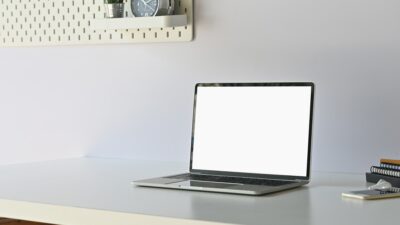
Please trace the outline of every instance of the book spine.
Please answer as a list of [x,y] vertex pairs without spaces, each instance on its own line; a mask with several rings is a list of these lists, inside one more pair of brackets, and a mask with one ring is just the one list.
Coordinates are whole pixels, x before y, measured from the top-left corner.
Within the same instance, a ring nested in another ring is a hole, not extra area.
[[399,171],[385,168],[373,166],[370,169],[371,173],[384,175],[389,176],[396,177],[400,178],[400,171]]
[[399,187],[400,189],[400,179],[398,178],[377,174],[370,173],[366,173],[366,181],[372,183],[376,183],[380,180],[383,179],[388,182],[392,184],[395,187]]
[[380,166],[382,168],[394,170],[399,170],[400,172],[400,166],[398,165],[391,164],[385,163],[381,163]]
[[396,165],[400,165],[400,160],[388,159],[380,159],[380,163],[383,163]]

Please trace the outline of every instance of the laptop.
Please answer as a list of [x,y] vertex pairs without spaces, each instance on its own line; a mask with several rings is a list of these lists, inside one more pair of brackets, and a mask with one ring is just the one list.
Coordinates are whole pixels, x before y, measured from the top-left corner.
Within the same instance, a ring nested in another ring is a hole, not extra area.
[[294,188],[310,183],[310,166],[314,87],[314,83],[204,83],[195,85],[195,92],[191,147],[191,155],[189,172],[175,175],[135,181],[133,183],[138,186],[225,193],[249,195],[260,195]]

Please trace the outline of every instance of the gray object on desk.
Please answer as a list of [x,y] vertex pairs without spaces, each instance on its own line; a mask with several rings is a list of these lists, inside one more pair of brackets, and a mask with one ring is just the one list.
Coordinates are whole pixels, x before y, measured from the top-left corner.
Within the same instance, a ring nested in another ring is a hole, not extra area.
[[221,83],[197,84],[195,90],[191,153],[189,173],[136,181],[133,183],[139,186],[236,194],[259,195],[281,191],[301,186],[309,183],[310,171],[311,146],[314,90],[314,83]]

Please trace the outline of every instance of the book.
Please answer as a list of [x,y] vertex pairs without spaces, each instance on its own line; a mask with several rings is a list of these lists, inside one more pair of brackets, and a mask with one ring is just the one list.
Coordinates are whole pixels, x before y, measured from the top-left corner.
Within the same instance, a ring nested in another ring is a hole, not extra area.
[[381,159],[380,162],[381,163],[387,164],[398,165],[400,166],[400,160],[390,159]]
[[366,173],[366,181],[372,183],[376,183],[380,180],[382,179],[390,183],[394,187],[400,187],[400,178],[393,177],[379,174],[370,173]]
[[381,163],[380,166],[382,168],[395,170],[399,170],[400,172],[400,165],[396,165],[384,163]]
[[373,166],[370,168],[370,172],[372,173],[384,175],[389,176],[396,177],[400,178],[400,171],[398,170],[389,169],[381,167]]

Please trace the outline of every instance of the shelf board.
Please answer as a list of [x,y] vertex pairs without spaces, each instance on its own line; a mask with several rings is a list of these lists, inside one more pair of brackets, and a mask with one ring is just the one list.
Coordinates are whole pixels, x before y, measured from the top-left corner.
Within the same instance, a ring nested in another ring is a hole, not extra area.
[[124,29],[129,29],[152,28],[157,28],[176,27],[185,26],[188,24],[188,20],[187,15],[171,15],[169,16],[143,17],[116,18],[100,19],[94,20],[92,26],[93,29],[113,30]]

